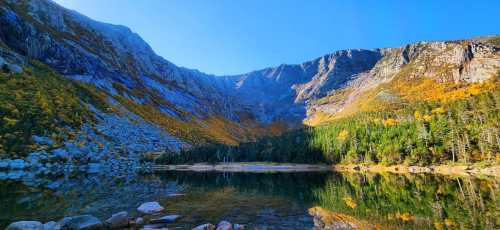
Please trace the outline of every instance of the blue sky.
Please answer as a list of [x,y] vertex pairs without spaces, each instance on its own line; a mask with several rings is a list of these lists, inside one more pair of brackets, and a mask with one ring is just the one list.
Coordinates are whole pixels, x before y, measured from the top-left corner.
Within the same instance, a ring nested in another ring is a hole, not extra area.
[[459,1],[429,0],[412,1],[396,0],[392,1],[378,0],[352,1],[342,0],[160,0],[54,0],[64,6],[78,11],[96,20],[127,26],[142,36],[158,54],[177,65],[198,69],[204,72],[221,75],[243,73],[284,63],[291,64],[301,63],[340,49],[392,47],[421,40],[445,40],[500,33],[500,1],[490,0]]

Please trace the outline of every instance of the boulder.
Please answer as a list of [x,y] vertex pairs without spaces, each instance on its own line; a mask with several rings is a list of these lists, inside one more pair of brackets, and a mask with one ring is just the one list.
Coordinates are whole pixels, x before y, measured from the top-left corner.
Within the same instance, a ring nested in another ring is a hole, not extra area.
[[52,221],[48,222],[44,224],[43,225],[43,229],[46,230],[57,230],[56,227],[57,223],[55,221]]
[[121,228],[129,226],[129,217],[127,212],[125,211],[123,211],[112,215],[110,218],[105,221],[106,225],[110,227],[111,228]]
[[91,215],[80,215],[82,216],[68,217],[67,217],[63,219],[57,223],[56,228],[58,228],[58,227],[62,230],[93,230],[102,229],[103,227],[102,222],[98,219],[95,217]]
[[89,163],[87,169],[87,173],[93,174],[98,173],[101,171],[101,165],[98,163]]
[[170,223],[174,222],[179,218],[182,216],[178,215],[167,215],[156,219],[152,219],[151,218],[150,223],[154,224],[163,223]]
[[137,209],[137,211],[143,214],[151,214],[163,211],[165,209],[157,202],[148,202],[141,204]]
[[5,160],[0,160],[0,169],[5,169],[9,167],[10,163],[11,160],[9,159],[3,159]]
[[14,64],[7,64],[7,69],[12,72],[17,73],[22,73],[23,71],[22,67],[19,66]]
[[245,228],[245,226],[240,224],[234,224],[233,227],[234,230],[244,230]]
[[16,160],[11,160],[9,166],[12,169],[23,169],[27,167],[27,165],[25,161],[21,159],[14,159]]
[[150,230],[158,230],[163,229],[167,230],[169,228],[166,228],[165,224],[147,224],[142,227],[143,230],[147,229]]
[[227,221],[223,221],[225,220],[221,221],[220,221],[217,226],[216,230],[233,230],[233,227],[231,223]]
[[217,228],[212,224],[208,223],[206,224],[200,225],[192,229],[193,230],[214,230]]
[[15,222],[10,224],[6,229],[7,230],[44,230],[44,227],[42,223],[37,221],[18,221],[20,222]]
[[52,151],[52,153],[56,156],[63,159],[68,159],[70,155],[69,154],[66,150],[62,148],[59,148]]
[[140,217],[139,217],[135,219],[135,224],[140,225],[144,224],[144,219]]

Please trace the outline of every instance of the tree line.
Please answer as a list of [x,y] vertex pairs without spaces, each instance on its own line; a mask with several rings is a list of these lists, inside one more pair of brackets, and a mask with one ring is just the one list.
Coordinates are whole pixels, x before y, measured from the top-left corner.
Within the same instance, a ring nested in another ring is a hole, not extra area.
[[205,162],[230,162],[257,161],[311,163],[358,163],[391,165],[393,164],[428,165],[455,162],[467,163],[484,162],[495,162],[499,160],[500,148],[500,94],[499,89],[481,93],[467,98],[450,101],[424,101],[405,105],[398,109],[390,111],[366,112],[349,117],[336,120],[328,124],[291,131],[278,136],[270,136],[261,138],[254,142],[244,143],[234,146],[212,143],[187,150],[177,154],[165,154],[156,161],[163,164],[171,164]]

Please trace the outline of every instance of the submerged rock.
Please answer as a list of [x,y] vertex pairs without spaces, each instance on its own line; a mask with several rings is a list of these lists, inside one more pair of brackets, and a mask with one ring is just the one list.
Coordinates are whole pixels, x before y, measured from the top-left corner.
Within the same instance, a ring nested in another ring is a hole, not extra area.
[[182,216],[178,215],[167,215],[156,219],[152,219],[150,222],[153,224],[162,223],[171,223],[175,221]]
[[233,230],[233,227],[231,223],[227,221],[223,221],[225,220],[221,221],[220,221],[217,226],[216,230]]
[[7,230],[44,230],[44,227],[42,223],[37,221],[18,221],[20,222],[15,222],[10,224],[6,229]]
[[157,202],[147,202],[142,204],[136,209],[141,213],[146,214],[151,214],[163,211],[165,209]]
[[105,221],[106,225],[110,227],[111,228],[121,228],[129,226],[129,217],[127,212],[125,211],[123,211],[112,215],[110,218]]
[[62,230],[91,230],[102,229],[102,222],[98,219],[95,217],[91,215],[80,215],[82,216],[68,217],[67,217],[58,222],[56,228],[58,227]]
[[209,223],[201,225],[200,225],[192,229],[193,230],[215,230],[216,228],[213,224]]

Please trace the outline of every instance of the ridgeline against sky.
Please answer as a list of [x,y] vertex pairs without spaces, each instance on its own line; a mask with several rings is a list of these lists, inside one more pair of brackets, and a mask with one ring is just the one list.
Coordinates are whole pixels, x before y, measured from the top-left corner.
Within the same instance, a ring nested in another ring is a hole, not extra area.
[[352,48],[366,48],[397,47],[404,44],[424,40],[451,40],[498,33],[500,1],[481,0],[475,1],[365,1],[320,0],[316,1],[270,1],[266,0],[248,1],[233,1],[227,0],[217,1],[173,0],[169,1],[157,0],[144,1],[126,0],[54,0],[59,4],[82,13],[96,20],[127,26],[144,38],[158,54],[178,65],[218,75],[239,74],[284,63],[297,64],[337,50]]

